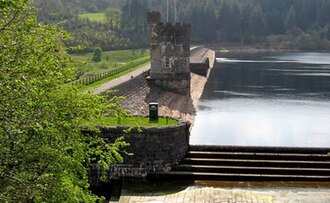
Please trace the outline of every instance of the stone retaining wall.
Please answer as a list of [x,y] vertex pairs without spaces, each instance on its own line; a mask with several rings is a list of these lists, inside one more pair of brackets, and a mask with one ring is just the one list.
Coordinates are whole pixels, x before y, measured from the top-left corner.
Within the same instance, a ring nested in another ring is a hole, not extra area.
[[[129,133],[125,133],[124,131],[128,130],[128,127],[102,127],[99,135],[111,143],[116,139],[122,136],[124,136],[126,142],[131,144],[125,150],[130,153],[134,153],[134,156],[124,156],[124,164],[119,164],[111,166],[108,176],[108,180],[126,177],[139,178],[147,177],[148,172],[165,172],[170,171],[171,167],[179,163],[184,157],[189,147],[189,133],[190,124],[186,122],[181,122],[180,124],[172,126],[160,127],[150,127],[132,128]],[[92,175],[91,180],[91,185],[97,185],[99,176],[98,167],[94,166],[91,170]]]
[[190,61],[190,68],[191,72],[202,76],[207,77],[209,76],[210,70],[214,65],[215,59],[215,53],[213,50],[202,47],[197,47],[191,52]]
[[206,77],[208,74],[210,66],[209,63],[209,58],[206,58],[204,62],[198,63],[190,63],[190,68],[191,72],[192,72],[199,75]]

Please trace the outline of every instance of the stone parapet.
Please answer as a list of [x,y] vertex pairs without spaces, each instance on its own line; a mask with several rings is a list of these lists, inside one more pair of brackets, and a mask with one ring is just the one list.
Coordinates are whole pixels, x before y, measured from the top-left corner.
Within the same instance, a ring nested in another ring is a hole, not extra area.
[[214,65],[215,59],[215,52],[212,50],[202,47],[197,47],[191,52],[190,61],[190,71],[193,73],[198,74],[205,77],[208,77],[209,74],[211,69]]

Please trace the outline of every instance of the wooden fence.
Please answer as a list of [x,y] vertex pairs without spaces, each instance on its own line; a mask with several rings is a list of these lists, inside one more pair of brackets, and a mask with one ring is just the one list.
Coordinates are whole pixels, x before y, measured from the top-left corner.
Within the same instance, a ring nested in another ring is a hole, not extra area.
[[130,62],[112,70],[97,74],[98,75],[94,75],[82,78],[72,82],[73,85],[88,85],[96,82],[103,79],[117,74],[122,72],[140,65],[150,61],[150,58],[148,57],[144,57]]

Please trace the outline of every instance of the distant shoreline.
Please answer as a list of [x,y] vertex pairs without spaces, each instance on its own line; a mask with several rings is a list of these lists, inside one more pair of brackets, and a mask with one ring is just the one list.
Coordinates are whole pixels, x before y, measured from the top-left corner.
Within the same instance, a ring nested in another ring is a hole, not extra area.
[[242,45],[238,43],[215,43],[211,44],[205,44],[205,47],[209,48],[215,51],[215,52],[226,53],[252,53],[271,52],[330,52],[330,50],[314,50],[288,49],[276,49],[272,48],[262,45],[258,44],[250,45]]

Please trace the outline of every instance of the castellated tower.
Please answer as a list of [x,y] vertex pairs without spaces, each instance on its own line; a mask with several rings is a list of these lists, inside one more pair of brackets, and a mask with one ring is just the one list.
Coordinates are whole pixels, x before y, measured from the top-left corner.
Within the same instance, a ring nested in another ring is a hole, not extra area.
[[190,39],[191,25],[188,23],[174,23],[176,24],[168,23],[164,24],[160,22],[161,16],[159,12],[148,12],[147,16],[149,27],[150,50],[151,60],[150,81],[154,84],[166,90],[172,91],[183,95],[190,94],[190,70],[189,66],[190,48]]

